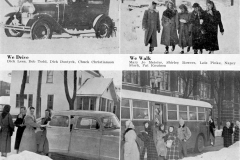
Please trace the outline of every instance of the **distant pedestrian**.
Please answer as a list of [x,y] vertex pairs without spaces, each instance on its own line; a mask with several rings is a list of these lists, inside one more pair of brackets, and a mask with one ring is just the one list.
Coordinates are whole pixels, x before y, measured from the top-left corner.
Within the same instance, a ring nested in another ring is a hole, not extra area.
[[178,30],[179,38],[179,45],[182,49],[181,54],[184,54],[184,48],[187,47],[187,52],[191,51],[190,50],[191,44],[191,38],[189,34],[190,24],[190,13],[189,15],[187,7],[183,4],[182,4],[178,7],[181,9],[181,13],[178,14],[178,19],[179,23],[178,27],[179,26]]
[[[154,134],[153,136],[154,133],[155,125],[153,121],[148,121],[144,122],[144,129],[146,129],[139,134],[138,135],[139,138],[144,142],[144,146],[140,155],[140,160],[144,160],[145,159],[143,158],[147,156],[147,160],[158,160],[158,155],[154,140]],[[146,153],[146,156],[145,155]]]
[[159,156],[158,160],[165,160],[165,159],[167,152],[166,143],[164,141],[165,136],[167,135],[167,130],[166,132],[164,124],[160,124],[159,129],[158,131],[157,129],[156,140],[156,147],[158,154],[158,158]]
[[176,160],[180,159],[179,154],[179,149],[180,141],[176,134],[175,132],[174,134],[174,127],[172,126],[170,126],[168,130],[168,134],[165,136],[165,140],[167,148],[167,151],[166,160]]
[[239,133],[240,123],[239,121],[236,121],[236,125],[234,131],[234,143],[238,141],[239,141],[240,131]]
[[16,121],[14,123],[17,128],[18,128],[16,134],[15,144],[14,149],[17,150],[17,154],[19,152],[19,148],[23,133],[26,126],[24,124],[24,119],[26,115],[26,107],[21,107],[20,110],[20,114],[18,114]]
[[127,120],[125,126],[126,124],[126,129],[123,135],[124,141],[123,139],[124,143],[124,160],[138,160],[140,159],[140,155],[138,145],[136,141],[137,137],[136,133],[134,129],[135,128],[132,122],[133,121]]
[[227,123],[226,121],[226,126],[223,127],[222,138],[223,136],[223,141],[224,143],[223,142],[224,147],[228,147],[232,145],[232,140],[233,128],[231,128],[229,120]]
[[210,142],[213,147],[215,144],[215,125],[213,120],[211,116],[209,116],[209,123],[208,121],[209,125],[210,135],[210,141],[212,142]]
[[163,29],[161,39],[161,44],[165,45],[165,54],[168,54],[169,52],[169,46],[172,46],[172,50],[173,52],[175,50],[175,46],[179,43],[178,34],[177,36],[178,20],[178,13],[176,9],[174,7],[174,3],[170,0],[169,0],[167,4],[167,9],[163,12],[162,19],[162,23]]
[[1,156],[3,157],[7,157],[7,153],[10,153],[11,151],[11,137],[14,131],[14,125],[12,119],[12,115],[11,117],[10,110],[11,106],[9,105],[5,105],[1,114],[0,115],[0,148]]
[[185,125],[185,123],[183,119],[180,119],[179,122],[179,127],[177,131],[177,134],[180,141],[179,151],[180,153],[180,158],[187,157],[187,142],[191,136],[191,132],[189,128]]
[[218,37],[218,26],[219,26],[221,34],[223,35],[224,34],[224,30],[223,25],[221,19],[221,15],[219,11],[217,11],[216,7],[213,1],[208,1],[207,6],[206,18],[205,25],[205,30],[206,32],[205,37],[206,35],[205,49],[209,51],[209,54],[213,54],[215,52],[213,51],[219,50]]
[[159,12],[156,8],[157,3],[154,1],[152,1],[152,3],[148,10],[145,10],[142,22],[142,27],[145,32],[145,35],[144,40],[145,46],[149,46],[147,45],[150,44],[149,51],[149,52],[151,55],[155,47],[157,47],[157,32],[160,33],[160,23]]

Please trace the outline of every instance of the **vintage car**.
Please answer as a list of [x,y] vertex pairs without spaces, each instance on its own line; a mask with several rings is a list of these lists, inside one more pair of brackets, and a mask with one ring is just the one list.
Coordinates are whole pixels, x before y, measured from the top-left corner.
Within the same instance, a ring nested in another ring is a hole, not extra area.
[[110,0],[42,0],[45,2],[39,2],[39,0],[23,0],[26,1],[19,6],[19,11],[15,12],[8,13],[5,17],[9,17],[4,26],[6,35],[9,37],[20,37],[26,32],[30,33],[32,39],[51,39],[53,33],[59,34],[63,33],[67,33],[71,35],[80,35],[80,33],[72,32],[68,32],[72,30],[75,31],[89,30],[94,29],[97,38],[109,37],[115,33],[116,29],[115,24],[109,16],[109,12]]
[[63,156],[75,157],[92,160],[94,159],[101,160],[119,160],[119,145],[120,127],[120,123],[118,119],[114,114],[109,112],[95,111],[61,111],[54,113],[51,120],[47,126],[47,136],[49,143],[49,150],[52,155],[55,153],[65,155]]

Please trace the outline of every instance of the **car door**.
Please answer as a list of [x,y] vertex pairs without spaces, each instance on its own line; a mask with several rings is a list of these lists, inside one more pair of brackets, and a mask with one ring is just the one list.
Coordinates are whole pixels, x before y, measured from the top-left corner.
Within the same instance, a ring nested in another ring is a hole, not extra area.
[[51,120],[47,127],[47,136],[49,143],[49,148],[50,152],[67,153],[69,149],[70,137],[70,124],[69,116],[61,115],[54,115]]
[[89,21],[94,21],[95,18],[99,15],[103,14],[108,15],[109,11],[109,2],[110,4],[109,0],[88,0],[87,8],[87,12],[88,14],[86,15]]
[[99,154],[100,142],[102,134],[100,124],[96,118],[90,117],[78,117],[75,125],[73,126],[71,138],[70,151],[69,153],[74,156],[75,156],[88,159],[99,159]]

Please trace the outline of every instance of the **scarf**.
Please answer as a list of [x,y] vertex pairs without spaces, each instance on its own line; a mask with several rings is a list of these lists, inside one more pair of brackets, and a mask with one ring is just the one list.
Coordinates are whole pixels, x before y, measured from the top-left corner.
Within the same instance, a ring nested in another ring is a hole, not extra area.
[[3,119],[9,114],[10,110],[10,106],[9,105],[5,105],[2,113],[2,119]]
[[164,16],[170,19],[174,17],[175,15],[176,17],[176,10],[172,10],[168,8],[163,12],[163,16]]

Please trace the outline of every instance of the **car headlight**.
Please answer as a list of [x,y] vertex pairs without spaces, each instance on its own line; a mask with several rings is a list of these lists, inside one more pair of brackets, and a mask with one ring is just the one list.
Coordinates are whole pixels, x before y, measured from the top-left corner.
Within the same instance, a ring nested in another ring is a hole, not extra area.
[[35,9],[35,7],[34,6],[30,6],[29,8],[29,12],[30,14],[34,13]]

